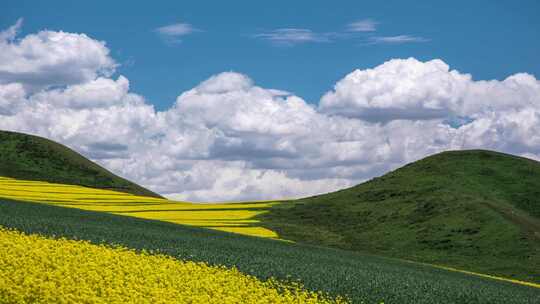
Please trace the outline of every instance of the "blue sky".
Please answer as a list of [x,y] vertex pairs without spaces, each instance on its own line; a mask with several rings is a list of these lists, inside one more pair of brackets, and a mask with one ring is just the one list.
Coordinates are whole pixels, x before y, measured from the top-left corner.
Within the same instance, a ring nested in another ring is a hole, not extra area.
[[17,1],[0,2],[0,129],[36,134],[62,143],[116,173],[170,198],[192,201],[233,201],[300,197],[333,191],[359,183],[442,150],[488,149],[540,160],[540,5],[538,1],[352,1],[270,1],[217,2],[155,1],[143,6],[142,1]]
[[[168,109],[180,93],[193,87],[213,74],[225,71],[235,71],[249,75],[258,85],[290,91],[311,103],[318,103],[320,97],[345,75],[355,69],[372,68],[392,58],[414,57],[420,60],[439,58],[462,73],[471,73],[475,79],[502,79],[516,72],[526,72],[538,77],[540,73],[540,17],[540,1],[397,1],[342,1],[338,3],[327,1],[272,1],[270,5],[254,1],[155,1],[150,5],[135,1],[129,3],[116,1],[3,1],[0,5],[0,28],[7,28],[19,18],[24,18],[21,36],[46,29],[87,34],[94,39],[106,41],[112,57],[121,65],[116,72],[129,78],[132,91],[142,95],[159,110]],[[310,41],[285,45],[269,41],[260,36],[282,28],[306,29],[322,36],[328,41]],[[173,42],[156,32],[156,28],[179,23],[190,24],[196,31],[179,38],[182,42]],[[367,19],[374,21],[375,31],[353,33],[346,30],[349,23]],[[395,37],[405,35],[419,39],[414,41],[399,43],[387,43],[375,37]]]

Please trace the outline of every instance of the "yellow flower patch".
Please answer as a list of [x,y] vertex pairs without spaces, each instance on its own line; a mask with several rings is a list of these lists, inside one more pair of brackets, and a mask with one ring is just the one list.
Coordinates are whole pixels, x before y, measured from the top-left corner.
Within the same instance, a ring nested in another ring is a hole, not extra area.
[[101,211],[149,219],[166,221],[180,224],[196,226],[248,235],[271,238],[278,238],[277,234],[271,230],[259,225],[259,221],[253,218],[262,213],[278,202],[239,203],[201,204],[173,201],[157,198],[141,196],[115,191],[71,185],[59,184],[37,181],[31,181],[0,177],[0,197],[18,200],[37,202],[94,211]]
[[125,248],[91,244],[85,241],[46,238],[38,235],[28,235],[0,227],[0,303],[345,303],[342,299],[332,299],[319,293],[304,290],[300,285],[286,285],[273,280],[264,282],[236,270],[188,261],[180,261],[165,255],[153,255],[146,252],[139,253]]

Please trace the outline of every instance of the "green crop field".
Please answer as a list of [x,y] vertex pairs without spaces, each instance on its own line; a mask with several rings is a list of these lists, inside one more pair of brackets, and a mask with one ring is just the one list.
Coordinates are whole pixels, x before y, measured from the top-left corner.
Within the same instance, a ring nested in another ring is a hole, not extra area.
[[156,250],[178,258],[236,267],[241,271],[263,279],[274,277],[284,280],[300,280],[309,289],[326,291],[334,295],[347,295],[355,303],[427,303],[538,303],[540,299],[540,289],[526,286],[468,275],[402,261],[351,252],[246,236],[185,226],[162,222],[27,202],[0,200],[0,226],[14,228],[27,233],[38,233],[42,235],[87,240],[97,243],[119,244],[130,248]]

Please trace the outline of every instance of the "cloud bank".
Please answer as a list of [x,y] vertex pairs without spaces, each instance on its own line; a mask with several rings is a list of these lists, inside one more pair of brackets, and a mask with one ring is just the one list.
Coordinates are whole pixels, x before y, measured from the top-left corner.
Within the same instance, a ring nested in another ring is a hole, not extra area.
[[430,154],[450,149],[485,148],[540,159],[540,81],[526,73],[515,74],[503,80],[475,81],[471,76],[452,69],[440,59],[422,62],[412,58],[391,60],[371,69],[353,71],[342,79],[314,105],[289,92],[261,87],[245,74],[226,72],[215,75],[179,95],[170,110],[158,111],[142,96],[132,92],[127,77],[114,75],[116,64],[105,44],[83,34],[43,31],[20,38],[16,37],[17,26],[0,33],[0,129],[31,133],[62,142],[117,173],[172,198],[196,201],[208,201],[289,198],[326,192],[349,186]]

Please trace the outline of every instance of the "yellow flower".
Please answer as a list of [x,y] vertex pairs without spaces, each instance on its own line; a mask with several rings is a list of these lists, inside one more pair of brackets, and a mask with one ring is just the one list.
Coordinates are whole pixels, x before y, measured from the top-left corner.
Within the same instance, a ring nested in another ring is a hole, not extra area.
[[273,231],[259,225],[259,222],[253,218],[264,212],[277,202],[210,204],[196,204],[142,196],[108,190],[90,188],[82,186],[59,184],[37,181],[29,181],[10,178],[0,177],[0,197],[17,200],[37,202],[94,211],[101,211],[130,216],[171,222],[181,224],[209,228],[224,231],[248,235],[271,238],[278,238],[277,234]]
[[29,235],[0,227],[0,303],[345,303],[342,298],[332,299],[322,294],[306,290],[299,284],[283,284],[273,279],[261,281],[254,277],[241,273],[237,269],[218,266],[210,266],[202,262],[181,261],[165,255],[152,255],[146,252],[136,252],[127,248],[92,244],[88,242],[63,239],[52,239],[37,235]]

